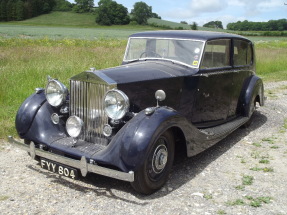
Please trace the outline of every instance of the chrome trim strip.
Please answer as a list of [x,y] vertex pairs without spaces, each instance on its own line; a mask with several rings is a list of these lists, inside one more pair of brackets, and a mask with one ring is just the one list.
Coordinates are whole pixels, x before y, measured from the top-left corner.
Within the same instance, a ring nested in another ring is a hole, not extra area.
[[73,167],[80,170],[83,177],[85,177],[86,176],[88,172],[90,172],[121,180],[129,182],[133,182],[134,180],[134,173],[135,172],[131,171],[127,173],[99,166],[95,164],[91,164],[87,163],[87,159],[83,156],[82,156],[80,161],[54,154],[53,153],[35,148],[35,144],[31,141],[30,146],[17,141],[11,136],[8,136],[8,141],[13,145],[17,147],[30,153],[30,154],[33,159],[37,156],[51,160],[68,166]]

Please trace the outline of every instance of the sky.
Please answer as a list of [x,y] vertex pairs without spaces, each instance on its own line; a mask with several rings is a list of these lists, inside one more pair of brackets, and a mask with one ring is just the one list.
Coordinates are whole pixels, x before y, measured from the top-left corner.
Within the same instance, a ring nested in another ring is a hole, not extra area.
[[[222,21],[224,28],[229,22],[245,21],[243,20],[264,22],[266,21],[287,18],[287,5],[284,5],[287,1],[281,0],[113,0],[126,7],[130,13],[135,2],[144,1],[147,5],[152,6],[152,11],[162,17],[163,20],[173,21],[176,22],[185,21],[190,24],[196,22],[200,26],[210,21]],[[94,0],[95,6],[97,6],[98,0]],[[70,2],[74,2],[73,0],[69,0]]]

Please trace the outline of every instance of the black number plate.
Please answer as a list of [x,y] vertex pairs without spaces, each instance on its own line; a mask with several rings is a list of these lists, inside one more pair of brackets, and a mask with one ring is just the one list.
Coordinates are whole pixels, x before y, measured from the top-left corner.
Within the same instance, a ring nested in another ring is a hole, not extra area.
[[60,175],[74,179],[77,179],[78,177],[78,170],[74,168],[69,167],[55,162],[40,158],[40,164],[43,169],[46,169],[52,172],[56,173]]

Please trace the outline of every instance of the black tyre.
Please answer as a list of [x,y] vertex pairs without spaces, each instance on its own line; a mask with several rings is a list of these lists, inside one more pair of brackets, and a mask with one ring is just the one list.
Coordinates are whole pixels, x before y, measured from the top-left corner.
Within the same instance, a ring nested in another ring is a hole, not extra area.
[[170,131],[166,131],[157,138],[152,144],[149,152],[147,158],[143,164],[135,173],[135,181],[131,183],[133,188],[137,191],[143,194],[150,194],[161,188],[166,182],[173,164],[174,154],[174,137]]
[[247,128],[251,125],[252,121],[252,117],[254,112],[256,108],[256,102],[254,98],[253,102],[250,103],[250,105],[248,113],[249,120],[243,125],[242,124],[242,128]]

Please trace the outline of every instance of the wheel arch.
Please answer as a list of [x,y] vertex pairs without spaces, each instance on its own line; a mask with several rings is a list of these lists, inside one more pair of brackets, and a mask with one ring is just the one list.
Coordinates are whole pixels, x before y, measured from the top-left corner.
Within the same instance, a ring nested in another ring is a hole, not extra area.
[[258,102],[262,107],[264,104],[264,88],[262,80],[258,76],[254,75],[253,75],[245,81],[245,82],[242,89],[240,98],[239,103],[239,110],[242,116],[248,116],[250,106],[252,101]]
[[[187,146],[186,141],[188,132],[191,128],[185,117],[181,115],[176,111],[167,107],[161,107],[156,109],[152,115],[146,115],[143,111],[139,113],[124,126],[116,135],[112,140],[107,148],[100,152],[100,157],[106,160],[116,166],[125,171],[135,171],[138,167],[142,165],[150,149],[151,143],[159,137],[163,133],[166,131],[171,131],[175,141],[175,150],[184,150],[185,154]],[[113,156],[108,157],[112,151]]]
[[177,158],[183,155],[185,155],[187,158],[187,150],[186,137],[183,131],[180,127],[176,126],[174,126],[167,129],[171,131],[174,137],[175,145],[175,158]]

